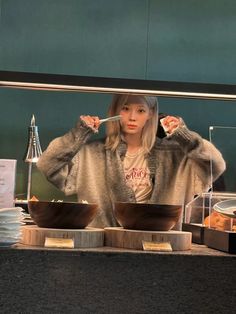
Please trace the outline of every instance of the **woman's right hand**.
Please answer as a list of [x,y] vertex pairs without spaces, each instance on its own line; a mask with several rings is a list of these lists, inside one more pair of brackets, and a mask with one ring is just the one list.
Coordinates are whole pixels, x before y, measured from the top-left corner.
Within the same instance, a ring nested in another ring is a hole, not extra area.
[[97,116],[81,115],[80,118],[85,124],[86,125],[92,129],[96,132],[98,131],[100,125],[100,121],[98,117]]

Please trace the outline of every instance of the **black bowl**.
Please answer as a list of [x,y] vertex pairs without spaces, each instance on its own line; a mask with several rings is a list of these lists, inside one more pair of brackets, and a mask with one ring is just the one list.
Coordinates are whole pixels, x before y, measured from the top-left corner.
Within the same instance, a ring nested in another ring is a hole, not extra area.
[[173,228],[178,221],[181,215],[182,209],[182,205],[169,205],[153,204],[135,203],[119,202],[114,203],[114,214],[118,222],[126,229],[144,230],[161,231],[167,231]]
[[97,213],[98,205],[96,204],[79,203],[73,202],[59,202],[37,201],[28,201],[28,209],[31,216],[34,222],[40,227],[49,228],[72,229],[82,229],[86,227],[93,219]]

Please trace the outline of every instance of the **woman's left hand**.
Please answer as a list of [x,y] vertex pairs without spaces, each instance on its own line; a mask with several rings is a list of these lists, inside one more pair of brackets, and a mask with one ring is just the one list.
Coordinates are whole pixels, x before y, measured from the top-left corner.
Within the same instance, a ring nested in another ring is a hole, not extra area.
[[166,116],[165,118],[161,119],[161,124],[166,133],[171,134],[179,127],[180,123],[180,119],[176,117],[172,116]]

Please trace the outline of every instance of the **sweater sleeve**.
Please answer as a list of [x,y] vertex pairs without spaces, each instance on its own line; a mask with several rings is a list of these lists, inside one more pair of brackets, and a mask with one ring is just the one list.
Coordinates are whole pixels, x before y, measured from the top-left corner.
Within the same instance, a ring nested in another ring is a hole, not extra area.
[[204,183],[208,178],[208,182],[211,175],[210,170],[212,170],[212,179],[213,183],[226,169],[226,165],[221,153],[214,145],[205,139],[203,139],[200,135],[195,132],[191,131],[184,124],[177,128],[171,136],[179,143],[181,148],[188,157],[193,161],[195,165],[197,170],[197,174]]
[[79,121],[76,126],[64,135],[53,140],[46,149],[38,160],[37,165],[38,169],[45,175],[48,180],[58,188],[68,195],[76,193],[76,176],[78,164],[78,158],[77,154],[83,145],[94,132],[91,128],[87,126],[81,121]]

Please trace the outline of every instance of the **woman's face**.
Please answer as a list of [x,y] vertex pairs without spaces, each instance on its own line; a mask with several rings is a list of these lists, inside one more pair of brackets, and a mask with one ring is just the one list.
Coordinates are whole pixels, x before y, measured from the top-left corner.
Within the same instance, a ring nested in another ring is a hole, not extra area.
[[139,134],[141,135],[143,127],[145,126],[146,122],[150,119],[151,115],[149,107],[144,103],[132,103],[134,102],[126,104],[121,108],[120,114],[122,117],[120,121],[121,126],[123,133],[128,134]]

